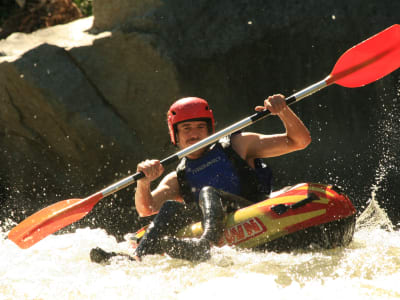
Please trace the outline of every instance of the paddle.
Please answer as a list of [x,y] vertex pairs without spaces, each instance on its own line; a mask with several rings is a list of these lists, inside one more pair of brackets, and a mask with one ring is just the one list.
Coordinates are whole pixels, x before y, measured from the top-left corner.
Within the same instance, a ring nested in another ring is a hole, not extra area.
[[[363,86],[379,79],[400,67],[400,25],[396,24],[348,50],[340,57],[329,76],[322,80],[292,95],[286,99],[288,104],[292,104],[334,83],[346,87],[358,87]],[[8,238],[24,249],[33,245],[48,235],[82,218],[91,211],[95,204],[103,198],[134,183],[145,176],[141,173],[137,173],[119,181],[84,199],[71,199],[58,202],[43,209],[24,220],[10,231]],[[270,111],[266,110],[254,114],[202,140],[197,143],[174,154],[161,161],[163,165],[172,163],[202,148],[215,142],[221,138],[246,127],[270,115]]]

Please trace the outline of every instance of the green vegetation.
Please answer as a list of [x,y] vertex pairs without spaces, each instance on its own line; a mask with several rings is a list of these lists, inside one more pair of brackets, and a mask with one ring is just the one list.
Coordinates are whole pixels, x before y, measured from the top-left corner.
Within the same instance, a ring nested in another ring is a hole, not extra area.
[[[16,12],[19,8],[15,0],[0,0],[3,2],[0,6],[0,25],[11,15]],[[78,6],[82,13],[84,17],[92,15],[92,4],[93,0],[73,0],[74,3]]]
[[84,16],[88,16],[92,15],[92,0],[73,0],[73,1],[79,8]]

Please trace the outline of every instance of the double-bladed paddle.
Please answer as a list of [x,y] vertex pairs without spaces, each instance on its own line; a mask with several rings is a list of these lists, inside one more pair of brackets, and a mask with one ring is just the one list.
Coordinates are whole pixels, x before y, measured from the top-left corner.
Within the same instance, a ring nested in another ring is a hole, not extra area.
[[[334,83],[344,87],[360,87],[375,81],[387,75],[400,67],[400,25],[396,24],[381,32],[346,51],[339,59],[330,74],[324,79],[286,98],[287,104],[292,104]],[[101,199],[118,191],[134,183],[144,177],[144,173],[137,173],[121,180],[84,199],[71,199],[58,202],[43,209],[29,217],[13,228],[8,234],[8,238],[24,249],[28,248],[47,236],[87,215]],[[161,161],[163,165],[172,163],[234,132],[244,128],[270,115],[270,111],[266,110],[254,114],[174,154]]]

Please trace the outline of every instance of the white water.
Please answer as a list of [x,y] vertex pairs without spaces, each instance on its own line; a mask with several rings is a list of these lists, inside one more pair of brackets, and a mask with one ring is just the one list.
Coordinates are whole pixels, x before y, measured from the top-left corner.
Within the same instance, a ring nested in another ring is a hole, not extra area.
[[130,252],[130,248],[127,242],[117,243],[113,237],[109,236],[102,230],[82,229],[74,233],[48,237],[29,249],[23,251],[6,238],[6,232],[0,232],[0,299],[27,299],[44,300],[59,299],[231,299],[395,299],[400,298],[400,232],[382,229],[387,222],[373,200],[368,213],[376,221],[358,225],[353,242],[347,247],[332,250],[278,254],[274,253],[259,253],[235,250],[230,248],[214,249],[213,257],[210,261],[196,264],[157,255],[145,257],[142,263],[133,262],[123,259],[117,259],[107,266],[90,263],[89,253],[91,248],[100,246],[107,250]]

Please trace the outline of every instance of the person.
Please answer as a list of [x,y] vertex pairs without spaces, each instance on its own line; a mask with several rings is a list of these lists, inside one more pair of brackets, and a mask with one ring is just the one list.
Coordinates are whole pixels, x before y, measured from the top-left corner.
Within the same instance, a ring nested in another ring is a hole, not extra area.
[[[140,261],[143,255],[166,253],[172,257],[196,261],[209,259],[211,246],[217,244],[223,233],[225,214],[229,212],[267,198],[271,190],[271,171],[260,159],[279,156],[306,148],[311,142],[310,133],[298,116],[286,105],[285,97],[279,93],[267,98],[262,105],[254,107],[256,111],[269,110],[271,114],[279,117],[286,129],[285,133],[269,135],[249,132],[238,132],[215,143],[194,152],[181,160],[176,170],[164,176],[155,189],[151,191],[151,183],[164,173],[164,169],[159,160],[149,159],[137,164],[137,171],[145,174],[144,178],[138,181],[135,194],[135,203],[136,209],[141,217],[157,214],[147,229],[135,252],[135,258]],[[167,112],[167,119],[171,142],[179,148],[184,149],[207,137],[215,131],[215,122],[212,110],[206,100],[194,96],[175,101]],[[177,231],[184,226],[202,220],[203,232],[201,238],[176,238]]]

